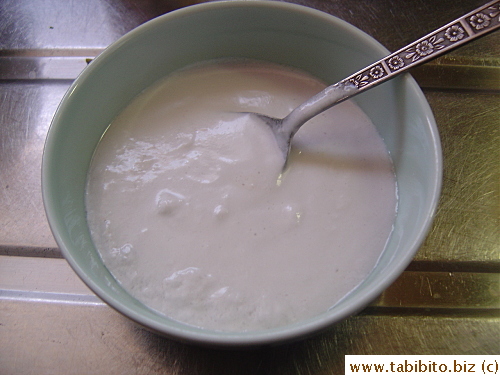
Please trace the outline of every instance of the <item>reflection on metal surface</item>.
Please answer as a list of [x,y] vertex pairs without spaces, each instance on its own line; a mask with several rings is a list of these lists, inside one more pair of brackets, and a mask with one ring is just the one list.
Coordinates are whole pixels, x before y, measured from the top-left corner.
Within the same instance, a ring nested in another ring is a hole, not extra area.
[[88,57],[83,56],[79,57],[0,57],[0,69],[1,73],[0,80],[38,80],[42,79],[61,80],[74,80],[88,64],[87,61]]
[[486,66],[467,64],[460,64],[450,62],[443,64],[430,63],[414,69],[411,72],[412,76],[416,79],[420,86],[424,88],[449,89],[495,91],[500,91],[500,63],[496,66]]
[[444,154],[444,172],[441,198],[434,224],[430,234],[415,259],[419,261],[458,262],[482,262],[491,270],[500,271],[500,228],[498,224],[500,216],[500,129],[499,125],[500,111],[500,93],[463,92],[453,91],[425,91],[424,92],[434,112],[439,128]]
[[1,0],[0,5],[0,12],[2,19],[0,25],[1,38],[0,43],[0,49],[43,49],[48,50],[90,48],[104,48],[128,31],[148,19],[147,13],[141,12],[139,8],[133,9],[134,3],[117,0],[110,1],[100,0],[76,1],[69,4],[55,0]]
[[75,274],[64,259],[48,259],[44,258],[0,256],[0,290],[24,292],[35,291],[39,293],[67,294],[86,295],[94,295],[90,290]]
[[415,272],[407,271],[400,276],[397,281],[386,290],[372,305],[379,307],[393,307],[425,309],[429,308],[452,309],[500,309],[500,275],[496,273],[426,272]]
[[30,291],[22,291],[0,290],[0,302],[13,301],[24,302],[29,303],[48,304],[52,303],[59,304],[86,305],[106,305],[100,299],[93,295],[68,294],[60,293],[54,293]]
[[45,215],[41,195],[41,160],[45,138],[53,115],[61,99],[70,83],[65,81],[33,82],[8,81],[0,83],[0,246],[13,246],[20,249],[26,246],[55,248],[56,244],[52,236]]
[[[63,258],[62,253],[58,247],[42,247],[25,245],[13,244],[0,244],[0,256],[4,255],[11,256],[37,257],[48,258]],[[55,240],[54,243],[55,246]]]
[[[150,19],[174,9],[200,2],[196,0],[157,1],[153,0],[90,0],[81,2],[57,0],[0,0],[0,372],[7,374],[136,373],[229,374],[292,374],[343,373],[344,354],[500,354],[500,126],[500,32],[489,35],[413,71],[433,110],[439,127],[444,153],[444,176],[442,196],[434,224],[426,241],[405,273],[363,312],[310,339],[278,347],[238,352],[199,348],[174,342],[143,330],[102,303],[78,278],[61,256],[48,227],[42,204],[40,186],[40,166],[44,140],[52,117],[65,91],[91,58],[95,57],[108,45],[129,30]],[[369,1],[293,0],[298,3],[322,10],[346,20],[373,36],[392,52],[434,29],[483,4],[484,0],[454,0],[402,2],[393,0]]]
[[[461,315],[408,315],[362,314],[342,322],[316,337],[276,347],[247,350],[219,350],[182,344],[153,334],[139,327],[106,306],[85,306],[25,303],[14,302],[1,302],[2,324],[0,328],[0,368],[7,374],[149,374],[216,374],[220,375],[249,374],[289,375],[312,374],[343,374],[345,354],[498,354],[497,340],[499,333],[498,318],[485,314],[473,317]],[[19,335],[25,332],[34,333],[27,339],[21,340]]]
[[[369,307],[384,308],[420,309],[425,308],[456,309],[500,309],[500,275],[496,273],[448,272],[424,272],[406,271],[376,300]],[[21,300],[37,299],[57,302],[59,296],[62,303],[72,296],[80,297],[84,296],[96,298],[71,269],[64,259],[42,259],[31,257],[20,257],[0,256],[0,299],[11,299],[15,297]]]

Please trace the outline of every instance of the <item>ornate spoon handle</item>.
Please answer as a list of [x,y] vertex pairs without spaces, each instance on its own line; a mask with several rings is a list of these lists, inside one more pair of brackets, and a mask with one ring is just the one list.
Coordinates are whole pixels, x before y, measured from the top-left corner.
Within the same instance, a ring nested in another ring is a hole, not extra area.
[[463,44],[495,30],[500,27],[500,0],[495,0],[486,4],[434,31],[401,49],[364,68],[333,85],[329,86],[319,93],[293,110],[288,116],[283,119],[283,125],[279,126],[282,133],[288,134],[288,138],[284,144],[283,149],[299,128],[308,120],[327,109],[341,102],[395,77],[410,68],[414,67],[446,53]]
[[411,68],[448,52],[452,49],[494,30],[500,28],[500,0],[496,0],[486,4],[425,36],[397,51],[362,69],[337,83],[330,86],[300,105],[282,119],[271,118],[260,114],[256,115],[272,129],[286,162],[289,153],[291,141],[294,135],[304,123],[313,117],[333,106],[356,95],[393,78]]
[[461,45],[500,27],[500,1],[496,0],[488,3],[419,39],[411,44],[389,55],[339,82],[341,84],[354,84],[358,90],[356,94],[392,78],[401,72],[444,54]]

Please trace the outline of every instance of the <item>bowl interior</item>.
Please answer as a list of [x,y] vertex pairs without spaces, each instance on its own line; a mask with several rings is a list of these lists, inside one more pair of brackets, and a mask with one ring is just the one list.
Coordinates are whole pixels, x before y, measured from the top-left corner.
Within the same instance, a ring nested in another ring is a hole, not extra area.
[[232,345],[261,344],[295,338],[322,328],[355,312],[371,301],[401,273],[412,258],[428,230],[438,197],[441,177],[441,149],[432,113],[421,91],[410,76],[401,77],[371,90],[355,99],[372,120],[385,141],[394,161],[399,191],[399,211],[392,236],[377,266],[367,280],[352,293],[323,315],[289,326],[261,332],[233,333],[211,332],[183,325],[155,313],[127,294],[105,268],[92,242],[87,225],[84,201],[85,183],[90,162],[98,142],[112,120],[136,95],[164,76],[189,64],[212,59],[241,57],[265,60],[302,69],[329,83],[333,83],[386,55],[387,51],[377,42],[356,28],[330,15],[297,5],[278,2],[243,1],[208,3],[185,8],[150,21],[118,40],[91,63],[69,89],[55,116],[48,135],[43,158],[42,187],[47,216],[55,237],[65,257],[84,282],[109,304],[132,319],[152,329],[177,338],[204,343]]

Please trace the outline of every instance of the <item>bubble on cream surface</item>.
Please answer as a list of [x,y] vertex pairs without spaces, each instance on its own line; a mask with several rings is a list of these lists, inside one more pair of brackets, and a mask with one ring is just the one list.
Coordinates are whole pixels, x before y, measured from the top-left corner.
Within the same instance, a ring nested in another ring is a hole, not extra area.
[[269,129],[253,122],[251,117],[240,112],[253,111],[282,118],[295,107],[324,88],[322,83],[304,73],[272,64],[249,61],[227,61],[193,67],[171,75],[139,95],[112,123],[98,147],[89,174],[86,202],[92,237],[106,266],[127,291],[148,306],[176,320],[209,329],[228,331],[257,330],[280,326],[323,313],[356,287],[373,269],[391,232],[396,210],[396,184],[389,155],[375,127],[358,106],[349,100],[310,120],[294,138],[289,170],[281,177],[282,157]]

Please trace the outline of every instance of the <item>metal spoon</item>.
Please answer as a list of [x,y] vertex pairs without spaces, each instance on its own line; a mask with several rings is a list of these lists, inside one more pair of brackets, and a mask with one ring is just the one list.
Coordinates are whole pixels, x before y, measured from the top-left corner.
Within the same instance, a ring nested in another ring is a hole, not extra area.
[[313,117],[339,103],[395,77],[413,67],[417,66],[446,53],[463,44],[500,28],[500,1],[496,0],[488,3],[432,32],[412,43],[366,67],[335,84],[328,87],[296,108],[282,119],[270,117],[262,114],[254,113],[248,113],[258,118],[271,128],[285,160],[284,168],[286,168],[291,145],[292,138],[302,125]]

